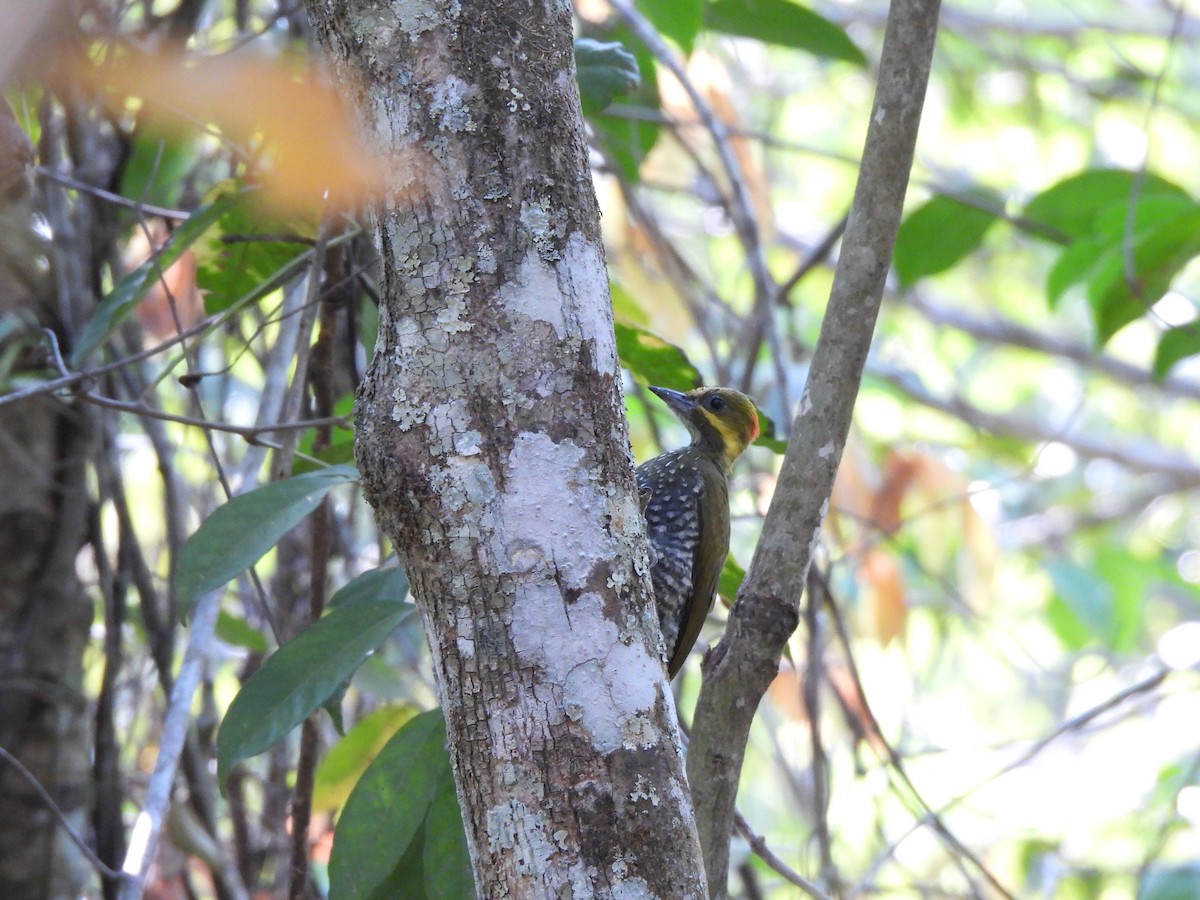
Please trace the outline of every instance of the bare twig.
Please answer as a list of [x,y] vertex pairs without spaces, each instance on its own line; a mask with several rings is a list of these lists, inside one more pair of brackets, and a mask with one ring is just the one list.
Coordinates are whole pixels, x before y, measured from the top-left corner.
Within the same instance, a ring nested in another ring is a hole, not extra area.
[[746,840],[755,854],[759,856],[773,870],[790,883],[817,900],[829,900],[828,896],[815,884],[802,876],[784,863],[769,847],[763,837],[754,832],[741,813],[736,813],[735,820],[738,830]]
[[348,429],[352,427],[344,417],[328,417],[271,423],[263,425],[243,426],[195,417],[173,414],[138,403],[122,401],[88,392],[78,394],[84,400],[96,405],[141,416],[185,425],[212,431],[235,434],[252,444],[275,445],[263,440],[260,435],[275,432],[292,432],[312,427],[333,426]]
[[35,166],[35,171],[44,178],[95,197],[110,203],[134,210],[140,216],[146,214],[179,221],[185,220],[191,216],[193,211],[178,210],[142,203],[76,179],[44,166]]
[[814,829],[821,862],[820,871],[822,884],[836,886],[839,880],[832,854],[832,845],[828,822],[830,778],[828,762],[821,735],[820,690],[824,677],[824,652],[821,628],[821,608],[825,592],[814,568],[809,570],[807,600],[805,607],[805,624],[807,631],[807,662],[802,689],[805,714],[809,722],[812,763]]
[[884,736],[867,698],[852,650],[849,633],[839,607],[826,589],[824,593],[828,601],[826,607],[830,612],[843,650],[850,675],[861,701],[861,712],[866,718],[872,738],[871,746],[882,751],[882,756],[889,765],[889,771],[897,777],[905,790],[898,795],[916,805],[922,814],[921,824],[928,824],[952,853],[952,858],[964,875],[970,880],[963,861],[967,861],[979,872],[998,895],[1009,900],[1016,900],[978,856],[955,835],[944,822],[940,811],[936,811],[925,800],[907,774],[901,757]]
[[49,793],[29,770],[14,756],[3,748],[0,748],[0,758],[14,769],[20,777],[30,785],[70,839],[100,874],[109,879],[120,879],[124,877],[123,873],[110,868],[98,858],[81,836],[76,833],[68,819]]
[[123,868],[126,877],[119,893],[119,900],[140,900],[145,886],[145,879],[156,851],[170,801],[177,767],[191,721],[191,703],[202,674],[219,611],[222,592],[214,591],[200,597],[193,610],[187,648],[172,690],[168,707],[164,718],[155,768],[150,780],[144,805],[134,824]]
[[1148,442],[1134,443],[1080,433],[1067,427],[1033,417],[1007,413],[992,413],[981,409],[958,396],[944,397],[936,396],[922,385],[912,373],[887,370],[880,366],[872,366],[871,374],[884,380],[912,399],[928,407],[940,410],[984,431],[1031,441],[1061,443],[1085,458],[1107,459],[1136,471],[1157,474],[1171,481],[1178,488],[1190,488],[1200,485],[1200,466],[1184,455]]

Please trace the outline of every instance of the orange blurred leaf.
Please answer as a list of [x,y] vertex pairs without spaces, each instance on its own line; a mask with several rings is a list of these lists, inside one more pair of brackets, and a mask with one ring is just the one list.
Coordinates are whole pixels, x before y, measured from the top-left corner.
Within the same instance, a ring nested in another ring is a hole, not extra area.
[[129,99],[141,100],[141,113],[154,119],[160,127],[184,130],[216,130],[250,165],[250,176],[261,179],[265,202],[282,214],[316,213],[328,207],[345,208],[359,204],[384,185],[384,165],[358,138],[358,131],[333,87],[308,71],[299,71],[280,62],[242,56],[203,58],[194,55],[132,56],[100,64],[76,66],[74,74],[101,89],[115,114],[126,111]]
[[863,585],[861,613],[864,630],[885,646],[897,639],[903,640],[907,618],[907,607],[904,583],[900,569],[892,555],[876,546],[866,551],[858,569]]

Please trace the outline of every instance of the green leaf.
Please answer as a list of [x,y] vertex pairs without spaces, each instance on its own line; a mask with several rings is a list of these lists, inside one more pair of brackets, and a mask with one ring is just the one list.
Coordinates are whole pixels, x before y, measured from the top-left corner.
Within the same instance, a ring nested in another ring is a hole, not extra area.
[[1175,364],[1185,358],[1200,354],[1200,322],[1193,322],[1183,325],[1169,328],[1160,336],[1153,365],[1153,374],[1156,381],[1162,382]]
[[1068,561],[1055,560],[1045,566],[1055,589],[1047,614],[1052,627],[1066,648],[1078,650],[1098,641],[1106,644],[1113,632],[1114,604],[1111,588],[1093,572]]
[[1094,271],[1089,282],[1087,296],[1096,325],[1098,343],[1103,344],[1124,326],[1144,315],[1169,289],[1174,278],[1193,259],[1200,254],[1200,207],[1189,203],[1187,211],[1140,231],[1134,238],[1132,250],[1132,285],[1127,271],[1126,251],[1121,242],[1114,243]]
[[746,573],[730,554],[726,559],[719,577],[718,590],[719,595],[731,604],[734,599]]
[[320,706],[329,716],[336,732],[341,738],[346,734],[345,729],[342,705],[350,683],[349,676],[337,686],[332,694],[321,701]]
[[685,56],[690,54],[694,46],[695,39],[703,24],[706,0],[638,0],[637,6],[661,34],[675,41],[683,51]]
[[649,324],[649,318],[636,299],[623,285],[613,280],[610,284],[610,295],[615,319],[625,324],[641,327]]
[[680,390],[683,386],[697,387],[701,382],[700,374],[687,358],[683,351],[646,330],[630,325],[615,323],[617,349],[621,364],[642,384],[665,386]]
[[448,755],[425,822],[423,851],[426,895],[433,900],[454,900],[475,896],[474,883],[462,819]]
[[388,601],[400,603],[405,601],[408,593],[408,581],[404,570],[397,566],[381,567],[364,572],[344,585],[330,599],[328,605],[331,609],[346,604],[365,601]]
[[[337,824],[329,866],[330,900],[350,900],[374,895],[385,882],[404,884],[396,870],[403,860],[408,870],[421,865],[423,855],[408,854],[415,841],[421,839],[431,806],[450,764],[445,747],[445,725],[440,708],[415,716],[399,730],[370,765],[348,799]],[[410,886],[423,883],[409,879]]]
[[641,83],[637,59],[618,42],[604,43],[586,38],[575,40],[575,56],[582,108],[585,115],[592,115],[608,107],[616,98],[632,93]]
[[215,630],[216,636],[225,643],[235,646],[243,647],[255,653],[265,653],[268,647],[265,637],[256,629],[251,626],[242,618],[233,616],[221,609],[218,614]]
[[[1100,212],[1116,204],[1127,207],[1134,185],[1135,173],[1117,169],[1096,169],[1085,171],[1058,182],[1032,199],[1025,207],[1024,217],[1072,239],[1079,239],[1095,234]],[[1170,196],[1187,199],[1188,195],[1182,188],[1152,173],[1145,173],[1139,192],[1140,197]]]
[[172,207],[178,203],[185,183],[185,177],[196,156],[194,142],[179,135],[155,129],[142,120],[134,136],[129,156],[122,170],[118,191],[124,197],[147,204]]
[[660,114],[660,99],[657,86],[656,63],[651,52],[624,27],[613,31],[613,38],[634,56],[640,75],[640,84],[627,98],[626,105],[647,114],[646,120],[620,117],[601,112],[590,119],[598,139],[608,158],[624,178],[633,183],[638,182],[640,166],[658,140],[661,125],[653,119]]
[[1091,239],[1082,239],[1069,244],[1053,265],[1048,273],[1046,287],[1048,308],[1054,310],[1066,292],[1073,286],[1085,283],[1092,275],[1104,257],[1110,245],[1109,240]]
[[1069,649],[1077,650],[1097,642],[1110,650],[1121,652],[1133,649],[1143,631],[1142,605],[1153,585],[1161,583],[1164,572],[1160,561],[1143,559],[1127,551],[1107,547],[1086,567],[1064,560],[1051,561],[1046,567],[1056,591],[1049,615],[1052,626]]
[[[974,250],[998,218],[994,213],[949,196],[935,196],[906,217],[899,230],[894,253],[894,265],[901,285],[906,287],[925,277],[948,270]],[[1002,208],[1000,198],[988,197],[985,205]]]
[[174,579],[181,617],[185,619],[198,596],[219,588],[255,563],[291,529],[315,508],[333,487],[357,480],[357,472],[350,467],[340,466],[285,479],[232,498],[214,511],[185,543],[179,552]]
[[344,804],[351,791],[371,762],[399,729],[416,714],[416,709],[406,704],[384,706],[360,720],[321,758],[314,775],[313,808],[319,811],[335,812]]
[[341,606],[305,628],[269,658],[241,688],[226,713],[217,736],[218,777],[223,782],[234,765],[267,749],[301,723],[339,689],[366,657],[377,648],[411,611],[410,607],[387,601],[365,601]]
[[101,301],[73,350],[70,361],[72,366],[78,367],[117,329],[159,279],[161,274],[181,257],[185,251],[205,233],[237,199],[237,195],[226,195],[198,209],[173,232],[169,240],[160,251],[123,277]]
[[759,408],[757,412],[760,425],[760,433],[758,438],[753,442],[753,446],[761,446],[781,455],[786,453],[787,447],[787,441],[777,437],[777,428],[774,420]]
[[809,9],[788,0],[716,0],[709,4],[706,19],[707,28],[731,35],[756,39],[767,43],[804,51],[818,57],[849,62],[858,66],[866,66],[866,57],[839,26]]
[[204,292],[205,308],[210,313],[227,310],[255,301],[279,287],[285,275],[293,271],[312,247],[313,223],[297,219],[281,219],[266,212],[261,204],[256,203],[252,192],[246,191],[223,210],[217,229],[197,247],[197,282]]

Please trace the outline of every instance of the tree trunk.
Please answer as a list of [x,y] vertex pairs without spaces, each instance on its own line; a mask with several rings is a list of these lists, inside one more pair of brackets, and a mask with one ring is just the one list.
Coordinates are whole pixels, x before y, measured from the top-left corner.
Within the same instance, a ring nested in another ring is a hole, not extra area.
[[[0,746],[13,756],[51,797],[77,834],[86,836],[92,796],[89,705],[83,693],[83,654],[93,616],[92,602],[79,584],[74,561],[86,538],[89,509],[85,472],[92,442],[86,412],[45,394],[0,408],[0,607]],[[20,321],[26,330],[9,338],[9,348],[19,347],[14,368],[40,368],[46,341],[37,328],[56,321],[50,290],[37,265],[44,253],[35,234],[27,174],[17,169],[33,162],[32,146],[11,117],[8,105],[0,99],[0,302],[0,318],[10,323]],[[35,786],[12,765],[0,760],[0,896],[8,900],[41,900],[79,896],[91,872],[87,862],[60,826]]]
[[391,181],[376,218],[383,281],[378,346],[358,401],[358,458],[366,494],[405,565],[430,639],[478,893],[489,897],[705,896],[704,877],[648,580],[648,561],[632,474],[595,201],[586,156],[572,51],[570,6],[565,2],[384,3],[379,0],[308,0],[316,34],[373,139],[389,153]]

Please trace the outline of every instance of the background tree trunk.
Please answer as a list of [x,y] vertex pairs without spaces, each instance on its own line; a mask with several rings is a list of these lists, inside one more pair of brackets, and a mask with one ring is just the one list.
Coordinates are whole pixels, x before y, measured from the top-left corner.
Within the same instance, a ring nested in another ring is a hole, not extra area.
[[407,569],[431,644],[478,890],[484,896],[704,896],[704,880],[671,699],[660,657],[617,367],[605,268],[574,75],[570,7],[564,2],[414,5],[311,0],[309,14],[336,73],[392,162],[391,194],[378,213],[383,291],[376,356],[358,398],[358,456],[364,489]]
[[[82,686],[83,656],[94,610],[76,575],[75,558],[86,540],[90,508],[84,473],[93,442],[87,411],[43,394],[0,409],[0,547],[6,549],[0,571],[0,744],[43,786],[78,834],[87,834],[92,797],[90,710]],[[25,325],[23,358],[17,365],[37,369],[48,346],[39,329],[59,322],[50,285],[36,265],[43,253],[34,230],[29,178],[34,151],[0,99],[0,317]],[[10,900],[32,900],[79,896],[90,870],[35,788],[14,766],[0,761],[0,896]]]

